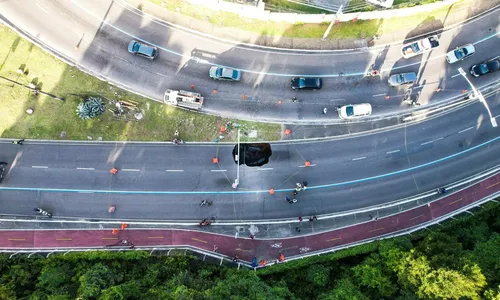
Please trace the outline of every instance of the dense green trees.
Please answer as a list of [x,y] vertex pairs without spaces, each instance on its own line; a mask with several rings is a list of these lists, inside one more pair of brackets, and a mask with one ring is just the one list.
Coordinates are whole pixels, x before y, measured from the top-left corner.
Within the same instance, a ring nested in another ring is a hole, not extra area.
[[500,205],[490,204],[472,217],[467,217],[418,234],[359,246],[323,256],[289,262],[254,272],[249,270],[209,264],[190,256],[149,256],[147,252],[138,251],[123,253],[97,252],[71,253],[63,256],[54,254],[48,258],[34,255],[30,258],[18,254],[9,260],[8,255],[0,255],[0,300],[15,299],[46,300],[95,299],[103,300],[148,299],[182,300],[187,299],[301,299],[344,300],[393,299],[403,300],[422,299],[475,299],[500,300]]

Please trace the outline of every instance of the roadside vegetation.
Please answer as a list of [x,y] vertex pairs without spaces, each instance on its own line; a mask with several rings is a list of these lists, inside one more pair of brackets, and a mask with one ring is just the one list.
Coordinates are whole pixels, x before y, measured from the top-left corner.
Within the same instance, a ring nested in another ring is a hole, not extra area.
[[[205,21],[216,26],[234,28],[266,36],[293,38],[311,38],[318,39],[322,37],[330,23],[328,22],[317,24],[306,24],[302,23],[290,24],[282,22],[267,22],[255,19],[245,18],[233,13],[213,10],[209,7],[193,5],[185,1],[179,0],[147,0],[150,2],[161,6],[166,9],[177,12],[196,19]],[[331,29],[328,39],[334,40],[339,39],[353,39],[371,37],[377,34],[388,34],[397,32],[401,30],[410,31],[418,26],[424,26],[442,18],[448,17],[455,12],[466,8],[473,3],[472,0],[464,0],[450,7],[445,7],[426,13],[417,14],[410,17],[371,20],[365,21],[347,22],[336,24]],[[397,6],[405,7],[413,5],[419,1],[396,0]],[[351,5],[359,5],[361,0],[353,0]],[[140,9],[147,13],[149,13],[145,6],[141,5]],[[421,3],[435,2],[435,0],[422,0]],[[151,11],[153,15],[162,16]],[[366,7],[364,1],[362,7]],[[291,2],[284,1],[290,5]]]
[[[257,132],[257,140],[278,140],[281,135],[281,127],[274,124],[243,122],[195,113],[179,109],[137,96],[100,80],[64,63],[25,40],[6,27],[0,27],[0,100],[0,137],[7,138],[63,139],[85,140],[89,139],[151,141],[172,141],[175,131],[179,131],[181,138],[187,141],[212,141],[220,136],[220,128],[229,122],[239,125],[243,133]],[[136,103],[143,116],[141,120],[120,121],[108,110],[114,107],[108,102],[122,100]],[[83,120],[77,116],[77,106],[91,96],[102,98],[107,110],[97,117],[87,120]],[[236,140],[236,130],[232,125],[225,136],[225,140]],[[44,92],[36,95],[28,88],[30,84]],[[33,109],[33,114],[26,114],[27,109]],[[250,140],[245,134],[242,140]]]
[[39,300],[94,299],[106,300],[123,299],[276,299],[343,299],[347,300],[392,299],[408,300],[417,299],[475,299],[500,300],[500,217],[500,204],[490,203],[475,211],[473,216],[465,213],[456,220],[451,220],[441,225],[409,236],[375,242],[325,255],[289,262],[261,269],[256,272],[243,269],[237,270],[235,265],[220,266],[218,259],[211,264],[190,254],[186,256],[183,251],[171,251],[169,256],[159,253],[151,257],[148,251],[70,253],[65,255],[54,253],[48,258],[37,254],[30,256],[18,254],[11,258],[6,254],[0,254],[0,299],[35,299]]

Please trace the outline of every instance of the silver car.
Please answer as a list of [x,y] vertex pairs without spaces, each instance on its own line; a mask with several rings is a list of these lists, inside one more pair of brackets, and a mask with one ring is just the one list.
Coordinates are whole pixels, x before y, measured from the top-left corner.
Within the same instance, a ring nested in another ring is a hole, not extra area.
[[473,55],[475,52],[475,48],[472,44],[467,44],[457,48],[451,51],[446,54],[446,58],[447,62],[451,64],[465,59],[466,58]]
[[411,84],[415,83],[417,79],[417,75],[414,71],[409,73],[405,73],[395,74],[389,77],[388,82],[390,86],[394,87],[402,85]]

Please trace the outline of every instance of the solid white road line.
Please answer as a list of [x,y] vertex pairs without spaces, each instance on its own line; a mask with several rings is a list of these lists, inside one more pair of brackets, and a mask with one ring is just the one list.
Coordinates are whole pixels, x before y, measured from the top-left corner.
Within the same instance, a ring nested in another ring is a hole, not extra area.
[[[308,167],[316,166],[316,164],[312,164]],[[298,166],[301,167],[307,167],[304,165],[300,165],[302,166]]]
[[223,170],[209,170],[212,172],[224,172],[228,171],[225,169],[221,169]]
[[164,170],[167,172],[182,172],[185,170],[177,170],[171,169],[173,170]]
[[258,171],[273,170],[273,168],[260,168],[256,170],[258,170]]
[[140,172],[140,169],[123,169],[120,171],[125,171],[136,172]]
[[439,138],[428,142],[427,142],[420,144],[423,145],[424,145],[432,143],[440,140],[444,138],[442,137]]
[[386,152],[386,154],[390,154],[395,153],[401,151],[399,150],[394,150],[392,151]]
[[462,133],[472,129],[476,126],[472,126],[470,127],[465,129],[458,132],[458,133]]
[[77,170],[95,170],[95,168],[77,168]]
[[360,157],[358,158],[353,158],[352,161],[363,160],[361,159],[366,159],[366,157]]
[[374,97],[382,96],[386,95],[386,93],[382,93],[382,94],[371,95]]
[[32,168],[38,168],[45,169],[49,167],[47,166],[32,166]]
[[452,75],[451,78],[455,78],[456,77],[461,76],[461,75],[459,72],[458,74]]

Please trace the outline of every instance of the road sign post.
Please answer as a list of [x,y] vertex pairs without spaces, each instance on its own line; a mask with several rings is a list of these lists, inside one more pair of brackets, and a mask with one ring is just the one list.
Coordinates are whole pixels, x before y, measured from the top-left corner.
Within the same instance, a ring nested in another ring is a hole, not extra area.
[[237,177],[232,185],[232,186],[235,190],[238,186],[239,184],[240,164],[240,130],[238,127],[237,145],[237,155],[236,159],[237,163]]

